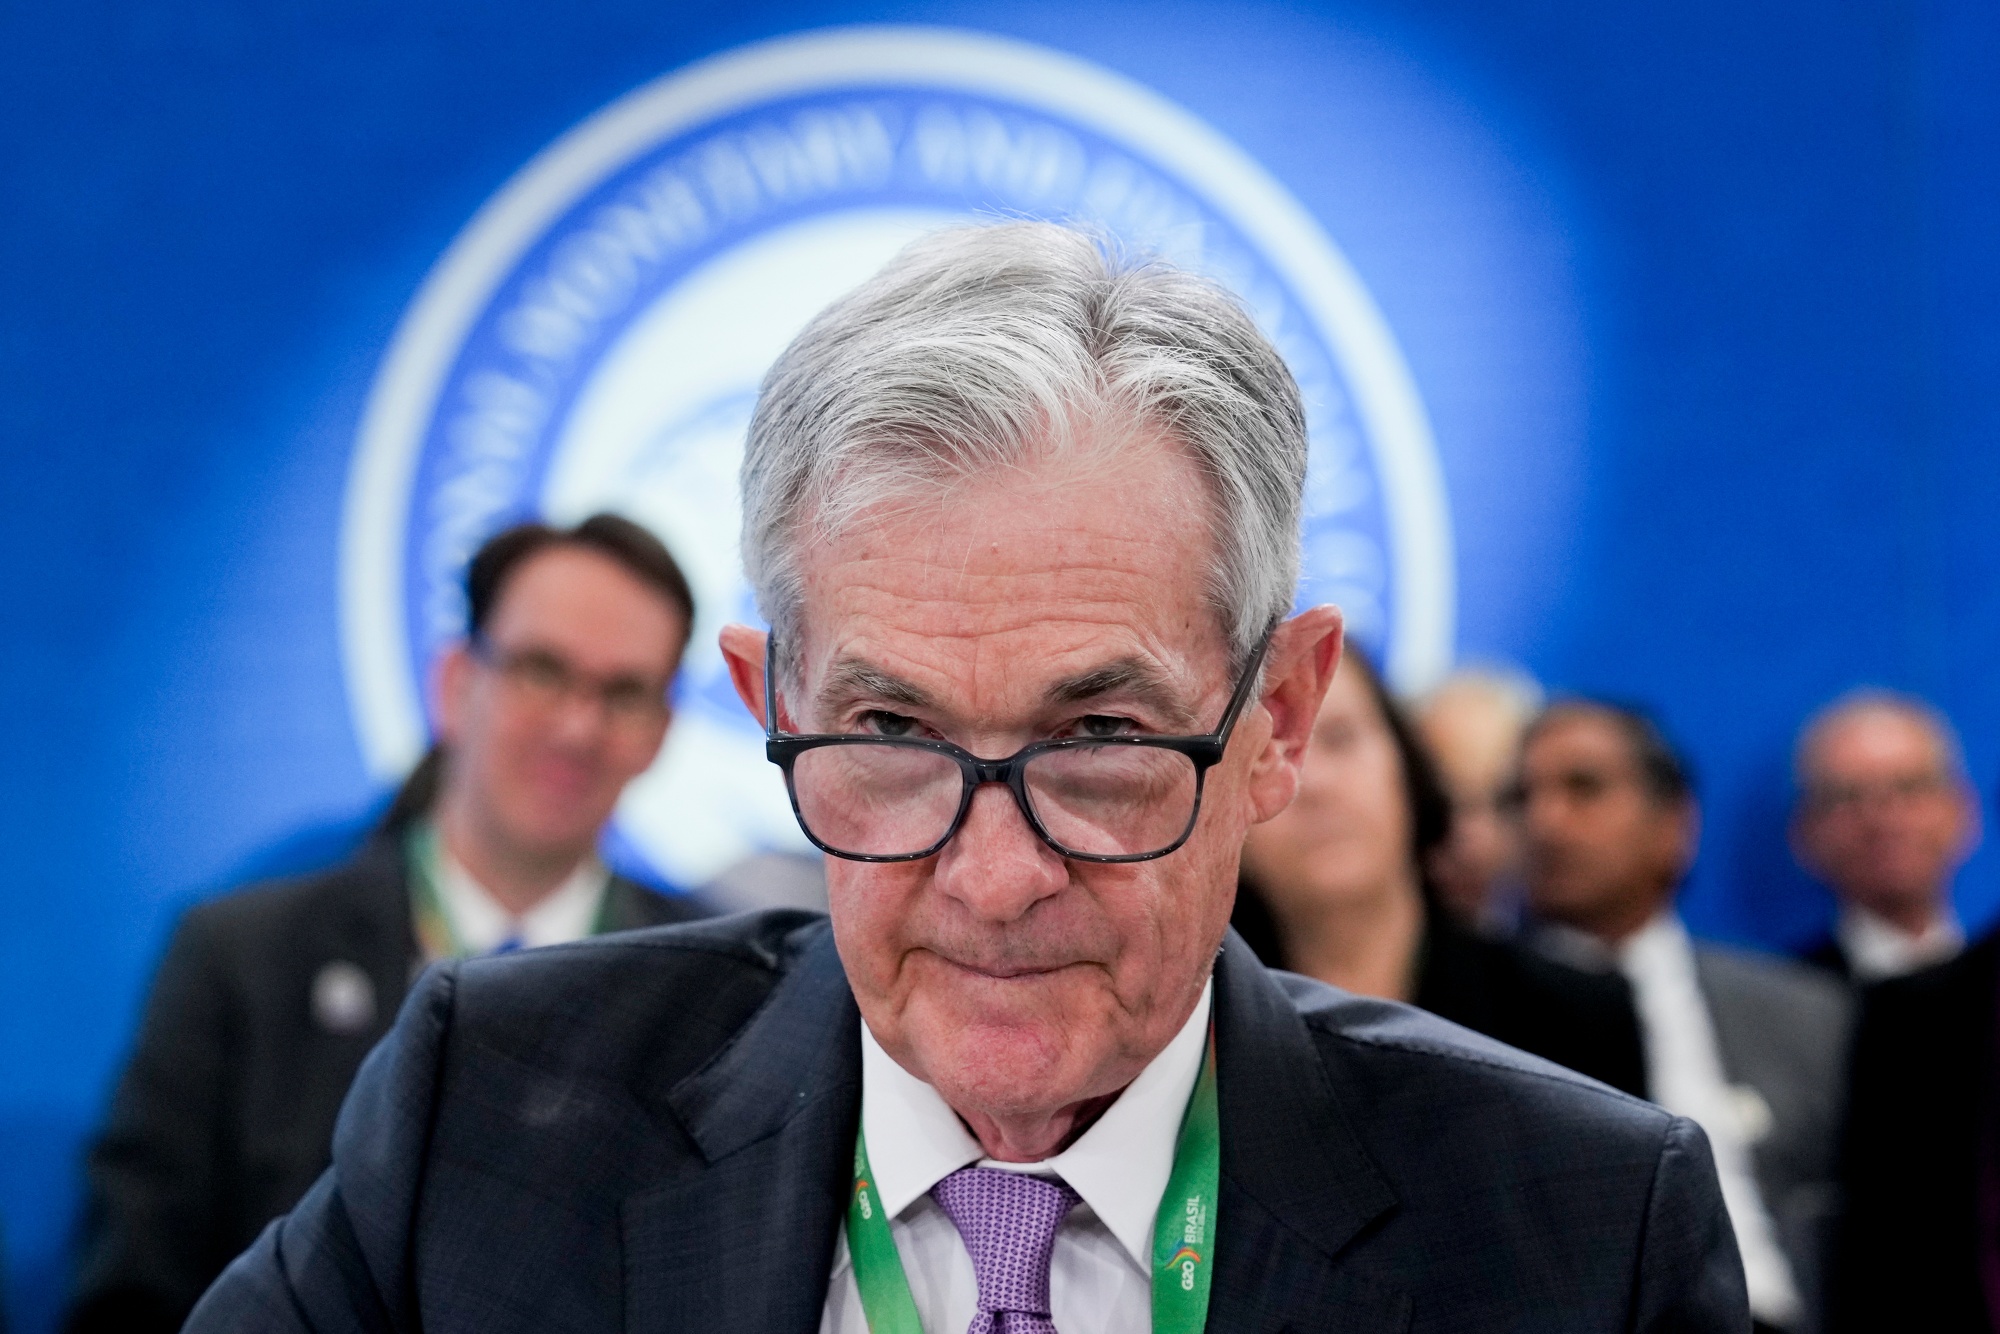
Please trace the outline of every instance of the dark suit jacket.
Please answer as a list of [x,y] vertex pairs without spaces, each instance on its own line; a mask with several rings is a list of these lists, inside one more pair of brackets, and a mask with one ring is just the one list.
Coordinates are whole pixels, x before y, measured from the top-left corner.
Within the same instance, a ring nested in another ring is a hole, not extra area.
[[1799,958],[1804,962],[1827,972],[1843,981],[1853,981],[1853,972],[1851,964],[1844,949],[1835,936],[1829,932],[1799,954]]
[[1619,974],[1593,974],[1549,960],[1519,945],[1478,936],[1434,911],[1427,926],[1414,1004],[1446,1019],[1643,1098],[1647,1091],[1643,1041],[1629,985]]
[[1985,1334],[1991,1327],[1977,1271],[1976,1217],[1982,1133],[1992,1135],[1996,1116],[1996,1003],[2000,1003],[2000,933],[1947,962],[1867,989],[1854,1045],[1849,1113],[1841,1158],[1845,1198],[1829,1328],[1841,1331],[1922,1330],[1929,1334]]
[[[785,910],[431,969],[392,1034],[370,1057],[340,1118],[332,1169],[222,1277],[190,1319],[189,1331],[354,1332],[816,1331],[849,1187],[862,1080],[858,1014],[824,918]],[[1735,1331],[1748,1328],[1741,1271],[1703,1136],[1692,1124],[1403,1006],[1363,1000],[1263,968],[1233,935],[1218,965],[1215,996],[1223,1168],[1210,1329],[1236,1331]]]
[[[185,915],[160,966],[136,1046],[89,1159],[89,1203],[77,1301],[67,1324],[71,1333],[176,1331],[207,1286],[271,1219],[293,1207],[328,1164],[336,1115],[363,1057],[388,1030],[419,963],[400,839],[378,835],[350,863],[322,875],[247,890],[199,905]],[[607,923],[622,930],[685,919],[698,913],[689,901],[668,899],[627,880],[614,879],[606,903]],[[347,968],[346,1008],[315,1007],[314,984],[330,966]],[[358,998],[352,978],[366,976]]]
[[[1483,937],[1456,923],[1446,911],[1427,903],[1413,1004],[1445,1019],[1638,1096],[1647,1096],[1643,1040],[1629,984],[1617,973],[1587,971],[1559,963],[1520,944]],[[1269,967],[1286,967],[1276,925],[1256,888],[1246,881],[1240,888],[1232,923]]]

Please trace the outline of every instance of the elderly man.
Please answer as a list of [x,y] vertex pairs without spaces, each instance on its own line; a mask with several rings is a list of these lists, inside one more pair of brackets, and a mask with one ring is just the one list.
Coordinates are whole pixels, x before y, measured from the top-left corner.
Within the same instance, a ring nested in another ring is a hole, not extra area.
[[1791,837],[1800,863],[1832,890],[1841,908],[1833,933],[1806,953],[1808,960],[1858,982],[1875,982],[1949,959],[1963,947],[1964,935],[1950,901],[1953,876],[1979,840],[1978,803],[1966,779],[1955,733],[1941,714],[1917,699],[1882,691],[1860,691],[1836,701],[1811,720],[1799,736],[1795,766],[1799,797]]
[[90,1160],[91,1220],[70,1333],[177,1331],[206,1287],[270,1220],[290,1209],[328,1164],[339,1105],[369,1048],[385,1033],[417,967],[427,960],[559,943],[597,932],[657,925],[699,915],[688,900],[663,896],[605,870],[595,844],[625,784],[654,759],[669,724],[667,694],[694,612],[686,581],[659,540],[626,519],[600,514],[571,529],[520,526],[491,539],[469,564],[467,637],[441,656],[435,678],[441,744],[406,785],[382,826],[350,863],[326,873],[224,896],[187,913],[161,966],[136,1050]]
[[1339,613],[1324,607],[1290,618],[1305,451],[1302,404],[1285,366],[1234,301],[1164,264],[1120,264],[1076,231],[1025,223],[930,237],[807,327],[766,379],[744,462],[745,555],[773,636],[734,626],[723,641],[741,695],[764,722],[805,831],[828,852],[830,916],[756,915],[433,972],[349,1098],[331,1170],[297,1212],[265,1233],[203,1302],[191,1330],[432,1330],[1158,1331],[1335,1328],[1348,1331],[1741,1330],[1742,1280],[1701,1133],[1692,1124],[1412,1011],[1268,972],[1226,931],[1245,831],[1287,804],[1339,647]]
[[1634,710],[1596,701],[1567,699],[1544,711],[1524,736],[1516,801],[1522,821],[1529,907],[1542,925],[1535,939],[1567,963],[1617,968],[1632,985],[1643,1035],[1649,1092],[1664,1108],[1699,1121],[1710,1137],[1747,1273],[1750,1304],[1761,1328],[1811,1328],[1832,1218],[1831,1182],[1848,1011],[1845,991],[1803,966],[1693,942],[1672,905],[1695,854],[1699,814],[1685,766],[1652,722]]

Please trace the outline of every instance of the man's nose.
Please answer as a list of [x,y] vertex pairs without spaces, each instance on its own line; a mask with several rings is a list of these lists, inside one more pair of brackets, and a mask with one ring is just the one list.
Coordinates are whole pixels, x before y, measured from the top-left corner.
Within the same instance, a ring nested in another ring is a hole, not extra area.
[[609,731],[613,721],[609,704],[601,691],[589,688],[573,688],[562,693],[548,712],[546,726],[552,739],[575,745],[593,745]]
[[998,783],[982,785],[975,793],[963,827],[940,854],[934,881],[940,890],[964,903],[981,919],[1005,923],[1021,917],[1035,902],[1059,892],[1068,882],[1068,864],[1032,828],[1007,787]]

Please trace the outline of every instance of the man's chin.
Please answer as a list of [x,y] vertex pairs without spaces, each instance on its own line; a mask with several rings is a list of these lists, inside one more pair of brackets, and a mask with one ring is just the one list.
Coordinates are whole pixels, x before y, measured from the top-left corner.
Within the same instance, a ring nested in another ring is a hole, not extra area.
[[1090,1079],[1105,1062],[1093,1048],[1110,1040],[1099,1007],[1085,1004],[1073,1010],[1051,1002],[1060,998],[1046,995],[1006,995],[1006,989],[1042,990],[1013,981],[997,995],[973,996],[957,991],[942,1005],[919,1004],[906,1014],[905,1035],[926,1079],[959,1111],[973,1110],[996,1116],[1035,1114],[1098,1094]]
[[1065,1049],[1055,1035],[1005,1028],[968,1030],[945,1040],[935,1049],[923,1053],[928,1081],[954,1110],[1001,1119],[1042,1115],[1094,1096],[1086,1075],[1092,1063]]

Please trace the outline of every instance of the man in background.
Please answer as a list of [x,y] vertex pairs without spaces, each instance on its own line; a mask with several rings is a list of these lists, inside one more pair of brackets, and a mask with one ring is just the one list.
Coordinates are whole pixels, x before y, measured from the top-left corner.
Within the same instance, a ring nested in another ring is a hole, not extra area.
[[1534,721],[1524,738],[1517,790],[1529,908],[1542,925],[1536,941],[1566,962],[1619,969],[1633,986],[1646,1049],[1647,1085],[1655,1102],[1700,1124],[1708,1135],[1746,1271],[1751,1308],[1761,1329],[1810,1329],[1833,1209],[1831,1186],[1849,1005],[1843,988],[1800,966],[1693,943],[1673,906],[1675,895],[1696,854],[1699,814],[1685,766],[1650,721],[1633,711],[1582,699],[1556,704]]
[[415,972],[427,961],[540,946],[696,916],[694,908],[609,873],[594,852],[624,785],[651,764],[669,728],[668,693],[694,618],[690,588],[667,550],[640,526],[601,514],[569,530],[526,524],[493,537],[469,564],[467,637],[441,656],[432,675],[439,743],[406,785],[375,835],[351,862],[323,875],[241,891],[192,909],[181,922],[160,968],[136,1047],[91,1158],[88,1231],[70,1332],[177,1330],[212,1279],[272,1218],[289,1210],[328,1164],[335,1116],[364,1055],[389,1028]]
[[1965,775],[1959,745],[1949,722],[1931,706],[1908,696],[1873,690],[1850,693],[1818,713],[1800,733],[1795,762],[1798,797],[1791,837],[1799,862],[1833,892],[1840,909],[1833,932],[1805,954],[1808,960],[1854,981],[1867,984],[1949,959],[1963,947],[1964,935],[1950,900],[1953,877],[1977,843],[1980,831],[1978,806]]
[[1510,935],[1520,922],[1519,833],[1502,809],[1502,799],[1511,781],[1523,731],[1542,706],[1541,691],[1533,680],[1519,673],[1474,668],[1457,671],[1420,700],[1414,717],[1424,743],[1434,759],[1451,804],[1451,835],[1430,856],[1427,868],[1446,908],[1467,925],[1492,934]]

